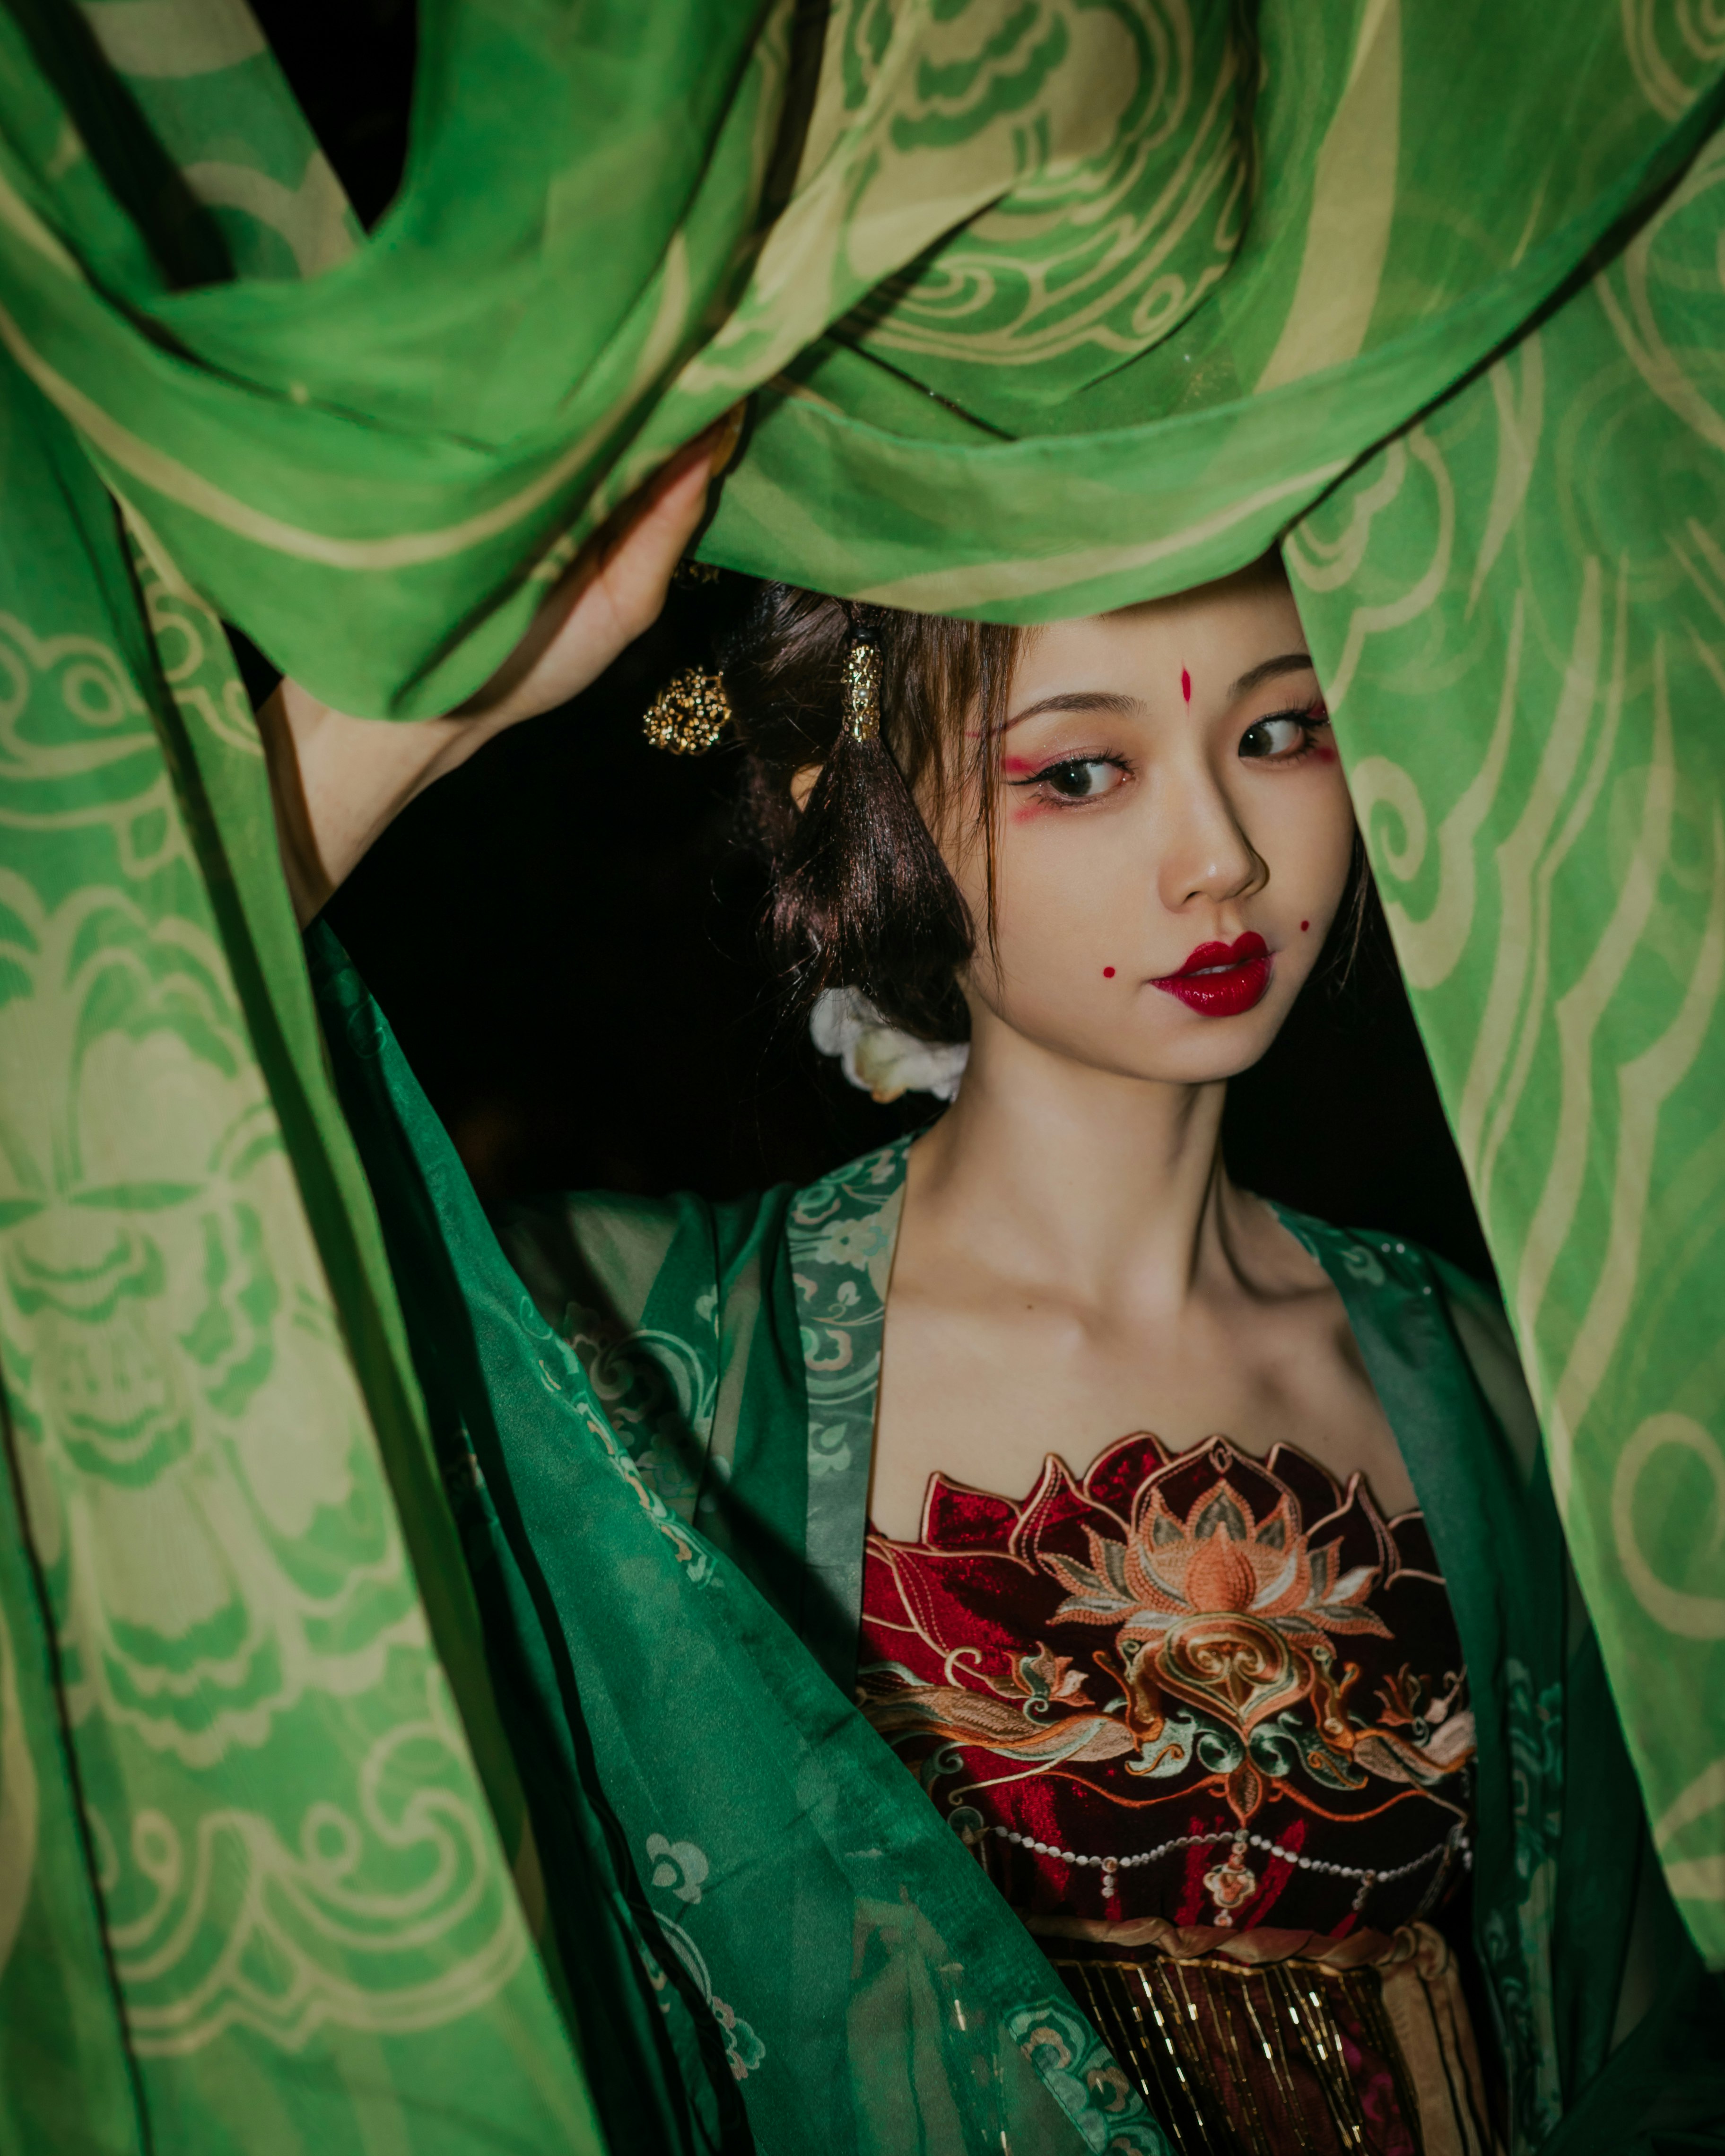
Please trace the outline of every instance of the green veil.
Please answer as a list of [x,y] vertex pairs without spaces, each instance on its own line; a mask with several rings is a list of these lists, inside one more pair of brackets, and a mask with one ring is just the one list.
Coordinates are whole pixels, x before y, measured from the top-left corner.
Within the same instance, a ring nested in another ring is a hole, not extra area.
[[[0,22],[0,2141],[27,2149],[598,2148],[615,2058],[573,2004],[604,1987],[540,1921],[546,1879],[483,1601],[468,1569],[371,1193],[336,1093],[275,850],[261,753],[220,620],[346,710],[408,717],[449,708],[493,670],[586,531],[676,444],[746,394],[750,431],[700,551],[733,567],[912,607],[1035,621],[1183,588],[1283,543],[1421,1027],[1480,1208],[1542,1421],[1550,1482],[1671,1896],[1702,1956],[1725,1964],[1725,1370],[1721,1364],[1725,952],[1725,459],[1717,124],[1725,36],[1686,0],[1577,6],[1118,0],[840,0],[834,6],[424,0],[407,180],[380,226],[362,237],[243,0],[11,0]],[[634,1951],[610,1823],[583,1817],[593,1955]],[[627,2056],[659,2060],[713,2039],[670,2009]],[[1050,2073],[1034,2065],[1000,2130],[1038,2141]],[[905,1970],[942,1965],[906,1920]],[[719,2100],[686,2133],[738,2130]]]

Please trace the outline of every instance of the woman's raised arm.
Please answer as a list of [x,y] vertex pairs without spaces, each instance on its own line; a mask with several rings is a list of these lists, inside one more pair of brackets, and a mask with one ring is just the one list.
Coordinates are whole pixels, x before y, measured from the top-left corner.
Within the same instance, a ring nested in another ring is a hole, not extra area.
[[589,685],[660,614],[672,572],[701,521],[710,480],[727,459],[740,424],[741,408],[680,451],[584,548],[506,663],[476,696],[447,716],[417,721],[353,718],[328,707],[290,679],[283,680],[258,715],[270,773],[279,843],[298,919],[302,927],[316,916],[392,820],[415,796],[509,726],[554,708]]

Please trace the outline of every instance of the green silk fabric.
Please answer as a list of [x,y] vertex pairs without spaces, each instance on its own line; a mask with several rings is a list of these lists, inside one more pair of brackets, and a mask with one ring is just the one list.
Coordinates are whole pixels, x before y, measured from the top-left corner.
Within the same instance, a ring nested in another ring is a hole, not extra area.
[[449,708],[496,666],[586,531],[679,442],[745,394],[752,424],[701,551],[734,567],[912,606],[1034,621],[1183,588],[1284,540],[1416,1007],[1477,1197],[1545,1429],[1553,1486],[1674,1900],[1708,1960],[1725,1964],[1725,1496],[1720,1335],[1725,861],[1717,701],[1725,680],[1718,115],[1725,38],[1681,0],[1588,1],[1560,22],[1525,2],[840,0],[829,10],[697,0],[425,0],[408,177],[378,229],[362,236],[242,0],[10,0],[0,28],[0,2145],[111,2150],[597,2148],[614,2066],[583,2066],[582,1975],[555,1925],[480,1599],[470,1583],[371,1197],[331,1082],[275,851],[260,748],[217,617],[347,711],[408,717]]

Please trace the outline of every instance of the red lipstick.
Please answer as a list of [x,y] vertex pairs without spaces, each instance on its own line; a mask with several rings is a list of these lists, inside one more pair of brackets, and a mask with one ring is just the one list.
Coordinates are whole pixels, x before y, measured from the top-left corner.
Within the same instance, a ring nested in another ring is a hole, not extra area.
[[1248,931],[1230,945],[1214,941],[1198,946],[1175,973],[1153,979],[1153,985],[1174,996],[1200,1014],[1224,1017],[1241,1014],[1255,1006],[1267,990],[1273,962],[1262,937]]

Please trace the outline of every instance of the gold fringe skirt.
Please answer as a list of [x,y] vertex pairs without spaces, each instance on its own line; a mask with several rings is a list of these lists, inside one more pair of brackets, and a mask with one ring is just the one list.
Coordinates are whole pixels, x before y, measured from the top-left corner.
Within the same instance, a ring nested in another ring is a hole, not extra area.
[[1031,1929],[1183,2156],[1500,2156],[1472,2033],[1454,1960],[1440,1933],[1420,1922],[1389,1935],[1363,1931],[1344,1938],[1262,1928],[1235,1935],[1213,1928],[1178,1928],[1158,1918],[1115,1924],[1079,1919],[1031,1917]]

